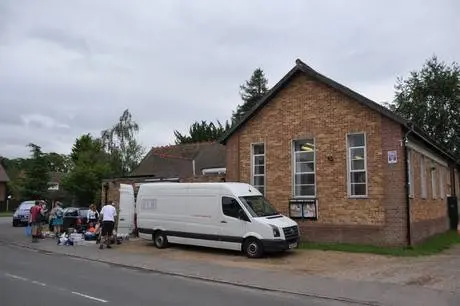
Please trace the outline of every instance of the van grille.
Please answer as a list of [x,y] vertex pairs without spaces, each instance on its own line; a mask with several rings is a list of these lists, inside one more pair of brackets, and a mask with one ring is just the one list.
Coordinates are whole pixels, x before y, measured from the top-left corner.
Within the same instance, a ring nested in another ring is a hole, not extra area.
[[299,234],[298,226],[291,226],[293,227],[289,227],[283,228],[284,235],[286,240],[292,239],[294,238],[298,238]]

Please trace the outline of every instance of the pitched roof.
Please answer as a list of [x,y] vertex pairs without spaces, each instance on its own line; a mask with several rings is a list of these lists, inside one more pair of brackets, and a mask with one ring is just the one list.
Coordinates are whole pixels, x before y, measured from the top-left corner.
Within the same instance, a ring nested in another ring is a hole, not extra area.
[[1,164],[0,165],[0,182],[8,182],[9,180],[9,178],[5,170]]
[[268,91],[266,95],[258,102],[254,108],[250,111],[224,135],[224,136],[219,142],[225,145],[229,138],[259,112],[264,106],[270,102],[273,97],[281,90],[286,87],[293,77],[299,73],[302,73],[338,91],[363,105],[368,107],[374,110],[393,121],[403,126],[414,134],[424,142],[439,153],[452,161],[456,161],[454,157],[421,130],[408,121],[381,105],[371,100],[343,85],[319,73],[307,65],[299,59],[297,59],[296,64],[272,89]]
[[216,168],[225,167],[226,147],[220,144],[213,142],[203,142],[201,143],[186,144],[157,147],[152,148],[148,154],[144,158],[136,169],[132,172],[131,176],[149,176],[153,175],[158,178],[189,177],[193,176],[193,161],[195,161],[195,172],[198,176],[204,168]]

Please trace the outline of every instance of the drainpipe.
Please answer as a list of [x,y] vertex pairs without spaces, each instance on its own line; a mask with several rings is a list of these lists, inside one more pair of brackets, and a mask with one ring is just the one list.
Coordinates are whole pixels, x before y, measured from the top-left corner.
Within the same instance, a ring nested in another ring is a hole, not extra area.
[[411,214],[410,199],[409,178],[408,157],[408,150],[406,144],[408,140],[408,136],[412,131],[413,133],[413,124],[409,123],[407,126],[409,129],[405,134],[403,138],[404,150],[405,173],[406,199],[406,208],[407,212],[406,216],[407,228],[407,242],[409,247],[412,247],[411,223]]
[[192,162],[193,176],[195,177],[196,176],[196,172],[195,161],[193,158]]

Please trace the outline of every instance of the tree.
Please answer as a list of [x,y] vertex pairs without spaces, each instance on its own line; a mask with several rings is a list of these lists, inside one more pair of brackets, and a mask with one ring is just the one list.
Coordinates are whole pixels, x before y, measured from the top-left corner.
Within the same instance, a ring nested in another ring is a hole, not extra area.
[[268,81],[265,76],[263,71],[261,68],[257,68],[253,73],[249,81],[247,81],[242,85],[240,87],[240,96],[244,102],[242,105],[238,105],[236,112],[233,113],[232,118],[232,122],[233,124],[241,120],[257,103],[268,91],[268,86],[267,88]]
[[111,169],[110,168],[109,158],[103,149],[102,143],[99,139],[95,139],[88,134],[86,134],[77,139],[72,148],[72,151],[70,157],[73,163],[72,169],[68,174],[63,177],[62,184],[65,190],[73,195],[77,202],[81,205],[87,206],[95,201],[100,190],[100,186],[101,180],[109,175]]
[[42,199],[46,197],[48,189],[49,177],[47,161],[43,152],[42,152],[40,147],[32,143],[27,146],[31,148],[32,157],[30,161],[25,170],[25,175],[22,186],[21,191],[21,196],[25,198],[34,199]]
[[47,161],[49,171],[54,172],[66,173],[69,172],[72,166],[72,161],[70,157],[70,156],[64,154],[60,154],[53,152],[45,154],[45,158]]
[[102,145],[104,149],[111,157],[111,165],[115,172],[115,175],[122,176],[128,175],[138,165],[144,154],[144,149],[136,140],[135,136],[139,131],[139,127],[137,123],[133,121],[132,116],[128,109],[126,109],[121,116],[116,124],[112,128],[102,131],[101,135]]
[[440,145],[451,152],[458,158],[460,158],[460,68],[456,62],[449,66],[437,59],[436,55],[427,60],[420,71],[413,71],[407,79],[403,79],[399,78],[395,87],[395,99],[393,103],[389,105],[390,109],[413,123],[420,128],[432,138],[438,141]]
[[196,121],[190,126],[188,135],[182,134],[176,130],[173,132],[176,138],[175,143],[177,144],[194,143],[208,141],[215,141],[221,138],[226,132],[230,127],[227,121],[224,127],[219,120],[216,126],[213,122],[207,123],[207,121],[202,121],[201,122]]

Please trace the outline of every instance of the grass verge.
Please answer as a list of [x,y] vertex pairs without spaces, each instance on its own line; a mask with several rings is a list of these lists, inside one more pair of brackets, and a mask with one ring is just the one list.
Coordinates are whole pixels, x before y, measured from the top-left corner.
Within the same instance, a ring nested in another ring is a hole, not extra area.
[[324,250],[359,253],[368,253],[393,256],[404,256],[408,257],[432,255],[437,254],[457,244],[460,244],[460,235],[455,231],[448,231],[448,232],[436,235],[417,245],[410,247],[383,247],[366,245],[331,243],[301,243],[300,249],[307,249]]
[[13,212],[0,212],[0,217],[11,217],[13,214]]

